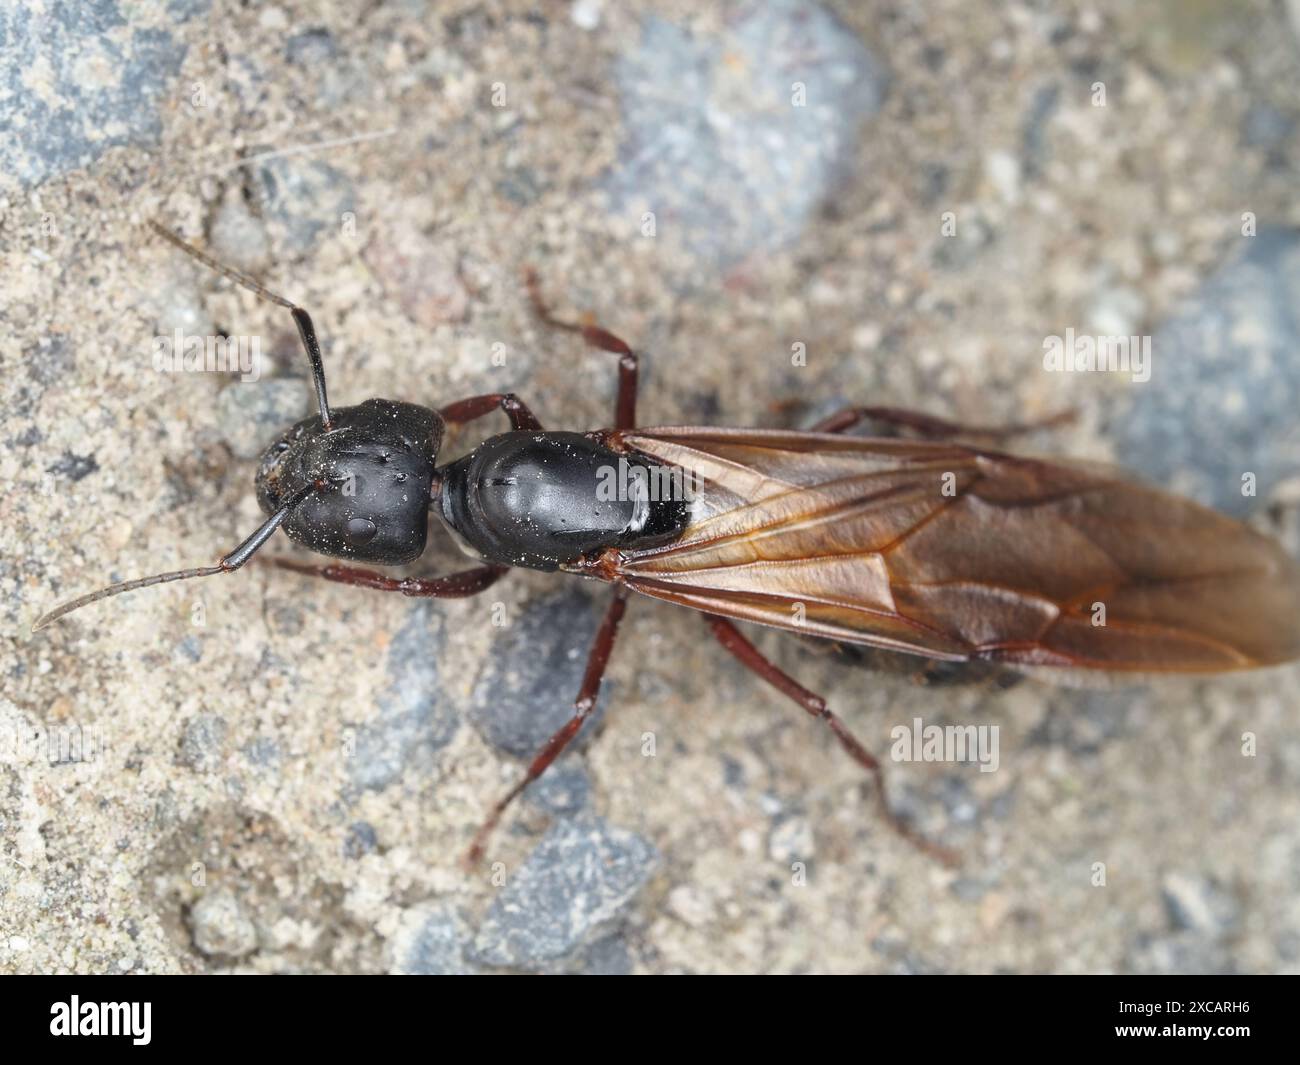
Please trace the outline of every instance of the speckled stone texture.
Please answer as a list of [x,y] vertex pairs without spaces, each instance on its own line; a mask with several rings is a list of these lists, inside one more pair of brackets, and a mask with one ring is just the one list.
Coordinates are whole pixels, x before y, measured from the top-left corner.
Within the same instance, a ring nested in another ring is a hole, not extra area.
[[[754,638],[884,756],[900,723],[997,725],[998,771],[949,762],[889,764],[895,809],[964,859],[946,870],[887,830],[861,773],[816,724],[730,661],[690,613],[631,602],[593,729],[503,824],[478,867],[459,864],[474,830],[544,736],[567,716],[605,595],[568,577],[518,572],[477,599],[428,603],[320,582],[266,566],[99,603],[35,635],[30,624],[56,601],[108,581],[212,562],[261,521],[251,486],[260,447],[313,405],[304,358],[288,314],[207,273],[147,230],[157,217],[312,311],[336,404],[383,396],[436,405],[487,391],[517,390],[550,428],[596,428],[612,419],[612,360],[536,323],[519,282],[530,264],[561,313],[588,312],[643,351],[641,422],[803,427],[847,402],[890,403],[985,425],[1077,408],[1074,424],[1024,441],[1027,449],[1119,464],[1235,513],[1300,554],[1300,205],[1300,28],[1269,0],[1031,3],[999,0],[511,3],[488,1],[47,3],[0,10],[0,821],[0,972],[1275,972],[1300,970],[1300,669],[1078,692],[1029,680],[1011,688],[917,685],[913,669],[867,672],[826,649],[765,632]],[[1152,336],[1152,378],[1044,371],[1044,339],[1066,332]],[[257,372],[161,372],[157,344],[179,332],[246,343]],[[464,565],[437,528],[415,574]],[[444,458],[505,426],[497,416],[449,436]],[[278,537],[266,552],[306,555]]]

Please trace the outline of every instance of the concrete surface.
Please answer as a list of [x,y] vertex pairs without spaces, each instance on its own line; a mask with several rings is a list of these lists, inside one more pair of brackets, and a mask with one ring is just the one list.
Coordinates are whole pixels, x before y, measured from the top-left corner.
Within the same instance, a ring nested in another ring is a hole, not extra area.
[[[536,326],[517,281],[531,263],[560,308],[591,311],[644,352],[642,422],[804,426],[847,401],[886,402],[988,424],[1077,406],[1079,423],[1031,442],[1037,450],[1119,462],[1240,514],[1300,552],[1299,204],[1300,28],[1274,3],[771,2],[382,3],[60,2],[0,12],[0,436],[3,638],[0,648],[0,971],[679,972],[1293,971],[1300,969],[1300,670],[1100,691],[920,687],[907,672],[867,672],[772,633],[760,645],[833,705],[876,752],[912,718],[1000,727],[999,770],[935,762],[889,765],[896,808],[965,858],[947,871],[888,831],[858,770],[817,727],[729,661],[690,615],[634,601],[609,674],[602,725],[502,827],[481,869],[457,864],[487,806],[521,773],[522,755],[568,713],[603,596],[564,577],[518,573],[478,600],[421,604],[252,565],[234,577],[150,590],[97,605],[33,636],[30,623],[57,600],[111,580],[209,562],[257,525],[252,459],[279,427],[311,409],[304,362],[287,315],[199,269],[144,228],[157,216],[312,310],[337,404],[379,395],[435,404],[486,391],[517,389],[550,427],[608,424],[615,376],[607,358]],[[1066,329],[1155,336],[1153,378],[1043,372],[1042,342]],[[155,370],[154,340],[175,332],[258,337],[258,377]],[[445,572],[459,556],[439,531],[416,572]],[[450,455],[497,427],[495,420],[448,441]]]

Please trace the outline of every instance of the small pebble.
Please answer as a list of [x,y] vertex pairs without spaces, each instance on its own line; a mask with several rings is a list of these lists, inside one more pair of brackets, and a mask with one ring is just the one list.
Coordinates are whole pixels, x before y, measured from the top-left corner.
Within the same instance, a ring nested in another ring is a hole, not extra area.
[[648,238],[644,211],[654,213],[654,238],[671,236],[706,266],[723,269],[757,250],[779,246],[795,239],[854,155],[864,122],[881,107],[888,81],[887,72],[859,37],[821,5],[789,0],[769,0],[763,4],[741,5],[718,33],[697,33],[653,15],[646,17],[638,43],[619,59],[615,71],[626,138],[616,164],[601,181],[617,212],[626,217],[641,241]]
[[441,685],[436,652],[445,639],[443,615],[426,601],[411,608],[409,615],[389,646],[385,665],[390,683],[377,695],[378,710],[358,728],[349,763],[349,775],[356,786],[379,791],[398,779],[408,767],[431,768],[433,756],[450,742],[459,726],[458,710]]
[[1241,908],[1237,899],[1212,878],[1175,872],[1165,876],[1161,885],[1161,894],[1171,926],[1177,930],[1189,930],[1223,937],[1234,930],[1241,921]]
[[224,719],[216,714],[198,714],[187,721],[183,730],[177,762],[198,772],[210,772],[219,768],[223,760],[228,727]]
[[1259,507],[1285,479],[1300,472],[1300,361],[1294,356],[1300,345],[1300,232],[1262,228],[1257,237],[1241,238],[1226,260],[1154,333],[1151,343],[1151,381],[1126,388],[1130,401],[1115,418],[1116,458],[1153,482],[1208,503],[1231,514],[1243,515]]
[[190,923],[194,943],[198,950],[209,956],[225,956],[237,959],[251,954],[257,947],[257,930],[234,893],[221,889],[210,889],[195,903],[190,912]]
[[411,975],[470,975],[480,971],[478,966],[465,958],[470,942],[471,932],[461,914],[446,905],[433,906],[414,935],[404,948],[398,972]]
[[[572,587],[530,602],[505,626],[498,630],[487,663],[474,689],[469,717],[472,724],[489,743],[517,757],[530,757],[569,719],[585,673],[586,658],[599,623],[600,605],[578,588]],[[595,712],[573,743],[580,744],[592,733],[608,702],[611,685],[604,682]]]
[[294,252],[303,252],[309,249],[326,230],[341,232],[345,214],[355,213],[355,192],[351,181],[340,171],[320,160],[284,156],[266,160],[256,169],[258,188],[265,214],[283,225],[287,231],[283,246]]
[[649,878],[659,859],[653,847],[643,838],[593,815],[557,822],[536,846],[521,868],[510,876],[489,910],[475,940],[474,957],[486,964],[528,969],[539,968],[572,954],[585,943],[594,941],[623,916]]

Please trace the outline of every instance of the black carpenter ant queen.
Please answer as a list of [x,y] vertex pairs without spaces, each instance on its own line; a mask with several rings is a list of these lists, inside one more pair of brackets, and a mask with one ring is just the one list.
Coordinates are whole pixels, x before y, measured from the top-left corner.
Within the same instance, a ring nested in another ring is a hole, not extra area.
[[[279,529],[314,552],[349,562],[322,566],[276,557],[274,564],[312,577],[417,597],[465,597],[487,589],[512,567],[563,571],[609,583],[613,593],[594,641],[572,718],[536,754],[522,779],[493,808],[467,855],[476,861],[505,808],[565,750],[594,706],[630,591],[699,610],[722,647],[828,727],[848,753],[872,775],[885,815],[899,833],[945,860],[952,854],[919,836],[889,810],[880,764],[818,697],[769,661],[733,624],[739,620],[948,663],[984,663],[1057,675],[1207,673],[1275,665],[1300,657],[1300,567],[1275,543],[1221,514],[1090,465],[1032,459],[980,446],[1060,419],[996,428],[965,427],[923,414],[886,407],[849,407],[806,432],[692,427],[636,428],[637,357],[626,343],[599,326],[558,321],[546,308],[530,275],[528,290],[538,316],[619,360],[614,427],[590,432],[547,431],[517,395],[491,392],[435,409],[386,398],[331,409],[319,345],[308,312],[151,222],[154,231],[213,270],[291,312],[310,362],[319,413],[290,427],[266,449],[258,465],[255,492],[267,521],[218,563],[119,583],[65,602],[36,620],[36,630],[96,600],[156,584],[234,572]],[[413,562],[424,552],[431,509],[480,563],[447,576],[398,579],[358,565],[391,566]],[[501,410],[512,426],[453,463],[436,465],[444,428]],[[609,468],[668,471],[698,487],[689,503],[678,493],[611,493],[601,488]],[[864,419],[909,429],[919,438],[844,436]],[[1106,625],[1094,624],[1098,602],[1106,607]]]

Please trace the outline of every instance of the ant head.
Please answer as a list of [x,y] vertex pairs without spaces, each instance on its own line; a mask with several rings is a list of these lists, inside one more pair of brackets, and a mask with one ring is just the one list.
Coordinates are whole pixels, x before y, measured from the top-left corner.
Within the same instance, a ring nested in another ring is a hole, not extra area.
[[418,558],[425,548],[432,479],[445,424],[437,412],[417,405],[373,398],[358,406],[333,409],[327,431],[318,415],[297,423],[263,453],[255,482],[259,503],[266,515],[274,514],[286,501],[309,486],[316,485],[290,512],[281,526],[291,539],[320,554],[374,564],[399,565]]
[[281,526],[293,540],[315,551],[335,557],[396,566],[417,559],[425,545],[435,463],[445,426],[439,413],[416,405],[379,399],[331,412],[320,348],[309,313],[249,277],[222,264],[154,221],[150,228],[191,257],[270,302],[290,310],[311,366],[319,414],[297,423],[263,453],[256,480],[257,496],[268,520],[215,565],[172,571],[116,583],[64,602],[35,620],[33,632],[90,603],[153,585],[229,573],[243,566]]

